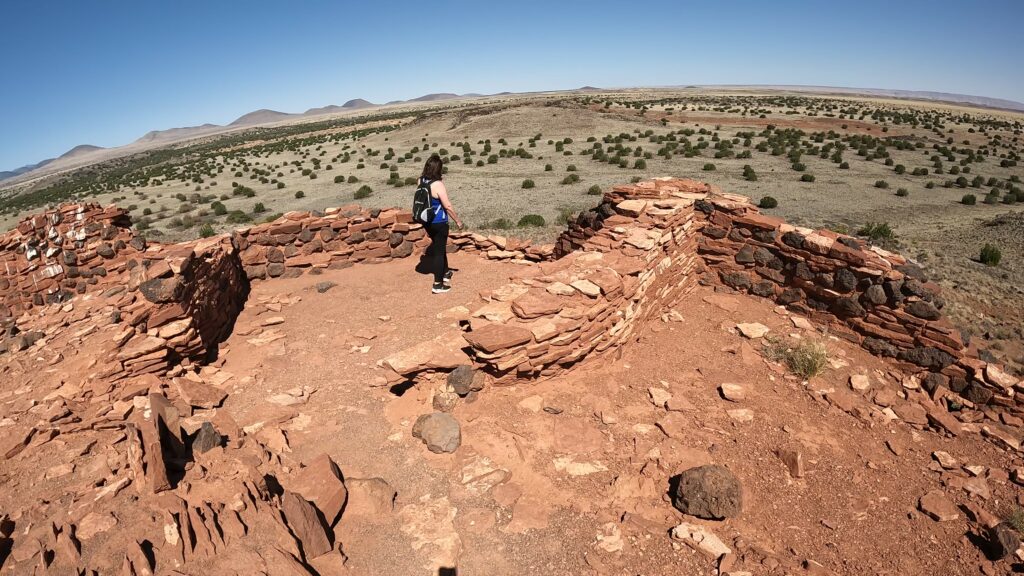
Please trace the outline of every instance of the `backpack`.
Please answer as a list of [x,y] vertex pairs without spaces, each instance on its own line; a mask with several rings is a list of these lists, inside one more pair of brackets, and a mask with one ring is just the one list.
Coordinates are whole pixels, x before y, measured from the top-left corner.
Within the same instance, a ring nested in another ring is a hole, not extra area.
[[430,187],[432,181],[421,179],[420,184],[414,194],[412,212],[414,221],[425,225],[433,222],[435,215],[435,210],[431,204]]

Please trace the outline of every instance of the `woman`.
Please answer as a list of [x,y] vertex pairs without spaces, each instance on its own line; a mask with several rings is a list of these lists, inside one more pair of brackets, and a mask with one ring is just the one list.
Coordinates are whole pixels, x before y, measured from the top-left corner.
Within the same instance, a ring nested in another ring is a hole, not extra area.
[[449,291],[453,272],[447,265],[447,252],[446,248],[449,230],[449,218],[461,229],[463,224],[451,205],[442,177],[443,162],[438,154],[433,154],[427,160],[421,175],[419,186],[429,185],[431,205],[435,213],[433,220],[424,227],[431,240],[431,244],[426,253],[426,260],[434,278],[432,293],[443,293]]

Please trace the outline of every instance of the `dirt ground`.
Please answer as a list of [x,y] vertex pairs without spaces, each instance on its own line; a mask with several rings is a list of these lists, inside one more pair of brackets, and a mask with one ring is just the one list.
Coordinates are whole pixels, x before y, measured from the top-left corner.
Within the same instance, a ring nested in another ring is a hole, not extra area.
[[[535,384],[485,389],[462,400],[452,413],[463,425],[461,447],[452,455],[431,455],[409,432],[415,416],[431,411],[432,385],[391,389],[376,382],[377,361],[430,335],[454,330],[465,309],[479,305],[478,290],[501,283],[517,267],[456,256],[452,264],[461,269],[451,293],[435,297],[405,261],[257,285],[233,335],[223,347],[224,369],[238,378],[226,405],[243,427],[283,421],[293,458],[304,461],[325,450],[350,478],[380,477],[398,491],[394,513],[371,525],[342,525],[341,535],[353,574],[431,574],[443,567],[456,567],[459,574],[646,574],[711,573],[713,563],[667,537],[670,529],[684,519],[667,500],[670,476],[692,466],[714,462],[728,467],[744,482],[744,512],[738,519],[704,523],[742,556],[741,566],[755,574],[788,574],[810,559],[839,574],[976,574],[988,561],[965,535],[971,530],[965,521],[937,523],[916,510],[918,499],[952,473],[933,471],[932,451],[944,449],[965,465],[986,466],[991,493],[985,500],[947,487],[950,499],[1002,513],[1014,507],[1017,491],[999,472],[1011,465],[1007,454],[975,437],[948,439],[901,423],[864,420],[831,406],[822,393],[848,389],[849,374],[870,374],[874,389],[902,390],[879,360],[824,335],[794,328],[787,315],[764,301],[700,289],[678,304],[684,321],[658,324],[619,360]],[[791,334],[828,341],[834,368],[807,384],[762,359],[758,344],[737,334],[736,322],[762,322],[780,336]],[[315,390],[304,405],[282,408],[267,399],[300,386]],[[793,478],[775,452],[784,448],[800,450],[807,470],[802,478]],[[717,388],[725,382],[743,385],[747,399],[737,403],[723,400]],[[662,388],[678,400],[670,411],[652,404],[650,388]],[[752,410],[753,421],[738,423],[726,412],[738,408]],[[325,279],[338,285],[321,295],[313,287]],[[270,331],[282,336],[268,344],[252,344]],[[271,315],[283,322],[259,329]],[[277,311],[260,303],[287,303]]]

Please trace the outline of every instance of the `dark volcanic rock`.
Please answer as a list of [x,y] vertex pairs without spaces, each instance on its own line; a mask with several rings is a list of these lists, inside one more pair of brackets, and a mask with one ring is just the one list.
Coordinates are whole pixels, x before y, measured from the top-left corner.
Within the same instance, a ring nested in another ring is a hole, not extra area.
[[450,372],[447,378],[447,382],[458,395],[463,397],[474,391],[479,391],[482,387],[482,380],[477,378],[472,366],[468,365],[460,365]]
[[729,233],[723,228],[709,225],[703,229],[703,233],[707,236],[714,239],[720,239],[725,237]]
[[991,555],[994,559],[1002,559],[1016,552],[1021,543],[1019,535],[1009,522],[1003,521],[988,530],[989,544]]
[[754,251],[753,247],[749,245],[745,245],[735,254],[735,261],[740,264],[749,264],[755,262]]
[[215,428],[211,422],[203,422],[192,442],[192,447],[193,453],[203,453],[222,445],[222,436]]
[[860,304],[855,297],[838,298],[832,307],[837,316],[845,318],[863,317],[866,313],[865,309]]
[[929,302],[921,300],[910,303],[906,306],[906,310],[913,315],[926,320],[938,320],[941,316],[941,314],[935,306]]
[[887,300],[887,296],[883,287],[879,285],[871,285],[863,292],[862,301],[868,304],[876,306],[884,304]]
[[834,277],[834,286],[836,290],[844,293],[852,291],[857,286],[857,277],[847,268],[841,268],[836,271]]
[[863,347],[873,354],[880,356],[892,357],[896,357],[899,352],[898,348],[887,341],[871,337],[866,337],[862,343]]
[[720,272],[721,282],[735,289],[748,289],[751,285],[751,280],[748,274],[740,272]]
[[936,348],[930,347],[919,347],[911,349],[901,350],[898,355],[899,359],[912,363],[932,371],[939,371],[955,362],[955,358],[949,354]]
[[146,281],[140,284],[139,289],[148,301],[159,304],[176,301],[180,298],[184,287],[180,277],[175,276],[168,278],[157,278]]
[[794,231],[790,231],[783,234],[781,239],[784,244],[797,249],[803,249],[804,236]]
[[990,401],[993,395],[992,391],[976,381],[969,384],[960,394],[967,400],[979,406],[984,406]]
[[719,520],[736,516],[742,511],[742,485],[732,472],[723,466],[715,465],[706,465],[686,470],[678,476],[678,483],[672,496],[673,504],[682,513],[705,519]]
[[750,292],[755,295],[768,298],[774,297],[775,293],[775,285],[772,281],[765,280],[753,284],[750,289]]
[[932,393],[939,388],[944,387],[949,388],[949,378],[941,373],[929,372],[922,381],[922,385],[928,392]]
[[802,297],[802,294],[800,290],[795,288],[785,288],[776,300],[779,304],[786,305],[800,301]]
[[323,281],[316,284],[315,286],[318,293],[324,293],[328,291],[338,285],[332,281]]

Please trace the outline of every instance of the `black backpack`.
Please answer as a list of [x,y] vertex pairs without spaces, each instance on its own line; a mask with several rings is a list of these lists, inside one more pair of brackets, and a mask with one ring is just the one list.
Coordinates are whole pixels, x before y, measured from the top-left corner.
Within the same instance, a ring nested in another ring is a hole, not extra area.
[[431,205],[430,186],[433,182],[422,178],[419,185],[414,194],[412,212],[414,221],[424,225],[432,223],[435,216],[435,210]]

